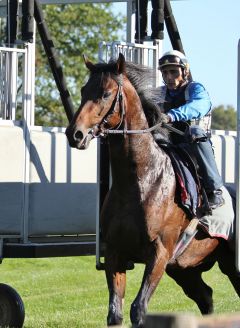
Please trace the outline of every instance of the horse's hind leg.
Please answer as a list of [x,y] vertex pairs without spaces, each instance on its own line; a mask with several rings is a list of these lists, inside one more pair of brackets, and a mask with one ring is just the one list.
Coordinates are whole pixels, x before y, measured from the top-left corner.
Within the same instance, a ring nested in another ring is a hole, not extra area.
[[166,269],[167,274],[175,280],[182,288],[185,294],[194,301],[195,301],[202,314],[209,314],[213,312],[213,307],[212,290],[203,280],[201,276],[202,271],[199,267],[182,269],[177,269],[170,266]]
[[105,256],[105,272],[108,286],[109,294],[109,308],[108,312],[107,321],[108,326],[117,325],[121,325],[123,319],[122,310],[123,301],[125,293],[126,281],[126,272],[124,264],[120,261],[118,256],[111,252],[106,251]]
[[235,265],[235,253],[228,248],[228,245],[222,245],[222,250],[219,255],[218,264],[221,271],[223,273],[228,276],[229,279],[239,297],[240,297],[240,275],[237,271]]

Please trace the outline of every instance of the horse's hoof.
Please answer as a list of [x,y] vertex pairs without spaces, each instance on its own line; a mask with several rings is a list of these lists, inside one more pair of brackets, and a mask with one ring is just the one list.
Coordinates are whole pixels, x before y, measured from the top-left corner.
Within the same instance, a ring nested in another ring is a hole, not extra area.
[[140,308],[135,304],[133,303],[131,307],[130,316],[133,328],[140,328],[144,327],[144,320],[146,312],[146,310],[142,308]]
[[122,325],[123,318],[121,317],[119,317],[115,315],[110,314],[112,315],[108,315],[107,320],[107,325],[110,326],[118,325]]
[[133,323],[132,328],[144,328],[144,324],[142,323],[138,323],[140,324],[134,324]]

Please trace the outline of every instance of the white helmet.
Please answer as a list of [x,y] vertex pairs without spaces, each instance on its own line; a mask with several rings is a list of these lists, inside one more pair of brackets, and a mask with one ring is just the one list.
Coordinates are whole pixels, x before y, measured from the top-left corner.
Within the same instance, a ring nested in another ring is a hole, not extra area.
[[185,72],[185,73],[189,73],[189,71],[190,67],[187,59],[184,54],[179,51],[175,50],[174,50],[164,53],[163,55],[159,60],[159,68],[161,71],[163,67],[170,65],[175,65],[183,68]]

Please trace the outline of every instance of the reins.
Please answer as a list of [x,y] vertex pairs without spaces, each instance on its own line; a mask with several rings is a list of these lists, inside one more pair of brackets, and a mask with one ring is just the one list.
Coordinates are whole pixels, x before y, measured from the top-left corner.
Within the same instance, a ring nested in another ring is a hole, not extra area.
[[107,129],[101,132],[104,134],[102,135],[115,134],[127,135],[132,134],[142,134],[149,133],[153,131],[159,127],[163,127],[182,136],[186,135],[181,131],[173,127],[166,123],[160,122],[153,126],[152,127],[140,130],[136,130],[120,129]]

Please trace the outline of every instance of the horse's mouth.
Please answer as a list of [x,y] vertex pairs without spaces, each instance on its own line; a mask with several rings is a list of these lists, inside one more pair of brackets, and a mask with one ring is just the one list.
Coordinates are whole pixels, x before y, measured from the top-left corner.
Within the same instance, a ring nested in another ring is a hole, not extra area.
[[93,136],[91,134],[87,134],[81,141],[76,144],[76,148],[80,150],[84,150],[88,148],[91,140],[92,140]]

